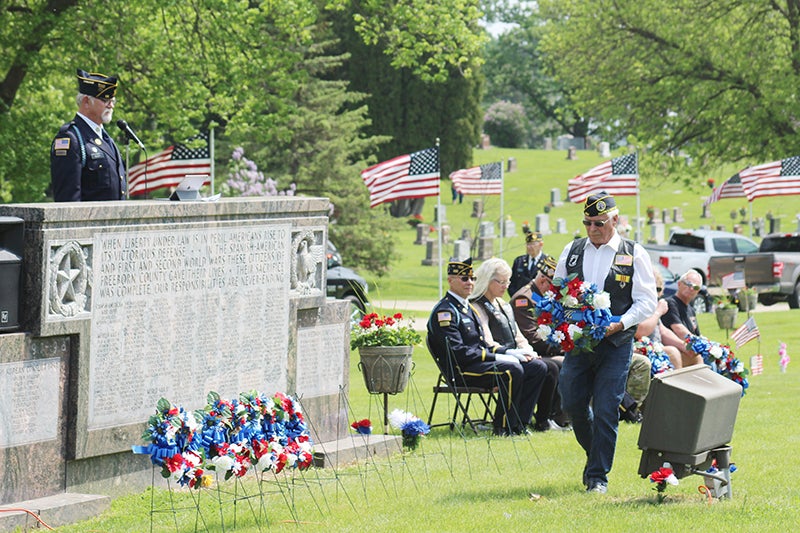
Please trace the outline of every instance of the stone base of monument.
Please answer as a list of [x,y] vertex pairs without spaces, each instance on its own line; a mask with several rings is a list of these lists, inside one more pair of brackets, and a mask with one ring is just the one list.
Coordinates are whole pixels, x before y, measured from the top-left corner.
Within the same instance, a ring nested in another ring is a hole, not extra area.
[[25,510],[34,513],[45,523],[51,527],[57,527],[73,523],[99,515],[111,506],[111,497],[100,495],[69,493],[65,493],[21,502],[0,505],[0,531],[9,531],[19,529],[26,531],[33,529],[44,528],[34,516]]
[[358,461],[364,461],[370,459],[382,460],[388,458],[402,450],[402,437],[398,435],[370,434],[372,435],[355,435],[335,441],[315,444],[314,449],[314,466],[321,468],[338,468],[346,466]]

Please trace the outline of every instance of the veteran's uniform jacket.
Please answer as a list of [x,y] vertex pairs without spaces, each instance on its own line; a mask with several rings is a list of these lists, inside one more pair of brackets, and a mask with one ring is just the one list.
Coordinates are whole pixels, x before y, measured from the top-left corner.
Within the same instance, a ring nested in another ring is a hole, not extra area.
[[84,120],[76,115],[74,119],[61,127],[51,146],[50,158],[51,162],[51,180],[54,199],[58,202],[112,200],[123,200],[126,187],[126,174],[123,158],[115,143],[104,129],[103,136],[98,136]]

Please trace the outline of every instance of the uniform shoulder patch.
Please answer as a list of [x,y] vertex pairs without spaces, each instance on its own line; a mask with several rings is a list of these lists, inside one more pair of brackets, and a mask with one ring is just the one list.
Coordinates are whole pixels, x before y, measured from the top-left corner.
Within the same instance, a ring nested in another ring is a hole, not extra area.
[[62,138],[57,138],[54,140],[53,147],[54,150],[68,150],[70,146],[70,137],[64,137]]
[[437,314],[437,320],[441,326],[445,326],[449,325],[452,320],[452,313],[448,311],[438,311]]
[[529,302],[529,300],[525,297],[518,297],[518,298],[514,300],[514,306],[517,307],[527,307]]

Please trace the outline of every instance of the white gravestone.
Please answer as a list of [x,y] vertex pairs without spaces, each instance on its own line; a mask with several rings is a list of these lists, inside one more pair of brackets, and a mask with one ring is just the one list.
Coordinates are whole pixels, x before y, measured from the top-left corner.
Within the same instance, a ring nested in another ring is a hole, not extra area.
[[544,235],[551,233],[549,223],[549,214],[537,214],[535,221],[535,231],[536,231]]

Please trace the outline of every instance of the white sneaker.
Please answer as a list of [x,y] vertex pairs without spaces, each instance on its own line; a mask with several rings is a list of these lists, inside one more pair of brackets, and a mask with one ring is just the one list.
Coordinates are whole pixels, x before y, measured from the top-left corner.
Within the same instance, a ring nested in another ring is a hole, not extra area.
[[560,431],[570,431],[572,430],[571,426],[566,426],[562,427],[552,419],[548,419],[548,424],[551,430]]

